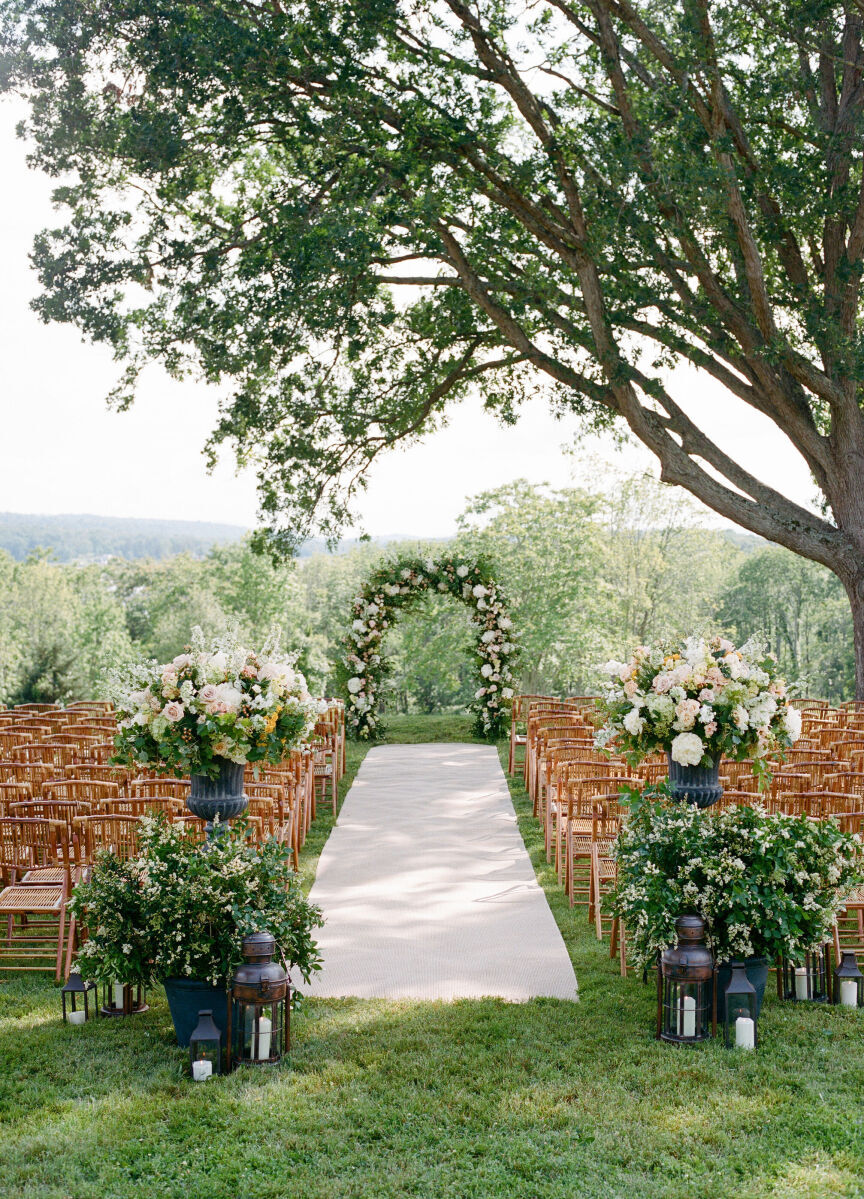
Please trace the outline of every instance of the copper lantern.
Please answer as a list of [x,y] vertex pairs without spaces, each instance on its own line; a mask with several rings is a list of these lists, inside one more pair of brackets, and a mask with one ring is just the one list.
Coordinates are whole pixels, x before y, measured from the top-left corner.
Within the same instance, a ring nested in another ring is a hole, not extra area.
[[242,1065],[263,1065],[277,1063],[288,1050],[290,1043],[290,979],[286,970],[272,959],[277,949],[275,939],[269,933],[257,932],[244,937],[242,945],[243,963],[236,972],[230,984],[228,1011],[227,1046],[229,1069]]
[[703,920],[697,916],[679,916],[675,924],[678,941],[677,948],[667,948],[661,955],[658,972],[657,1038],[677,1044],[693,1044],[710,1038],[713,1027],[714,963],[711,952],[704,943],[705,929]]

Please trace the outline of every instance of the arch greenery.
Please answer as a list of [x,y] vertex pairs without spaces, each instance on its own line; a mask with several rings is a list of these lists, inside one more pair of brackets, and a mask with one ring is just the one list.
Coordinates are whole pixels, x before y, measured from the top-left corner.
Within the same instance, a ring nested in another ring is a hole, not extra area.
[[389,666],[382,649],[383,640],[404,609],[426,592],[448,593],[467,605],[477,631],[476,654],[477,686],[471,706],[475,716],[474,732],[492,741],[504,734],[512,694],[513,667],[516,645],[506,602],[489,560],[446,551],[433,554],[403,554],[382,563],[367,580],[352,604],[352,624],[346,644],[346,720],[349,733],[357,739],[376,740],[385,732],[378,711]]

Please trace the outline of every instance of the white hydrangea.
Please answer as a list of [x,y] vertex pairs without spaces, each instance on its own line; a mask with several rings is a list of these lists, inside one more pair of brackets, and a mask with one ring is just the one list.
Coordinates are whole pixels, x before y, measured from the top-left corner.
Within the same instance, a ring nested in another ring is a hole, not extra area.
[[789,705],[784,715],[783,722],[785,730],[788,736],[793,743],[797,741],[800,737],[802,729],[802,717],[799,710]]
[[486,587],[479,583],[473,587],[472,592],[473,596],[478,599],[485,597],[487,593]]
[[356,695],[362,688],[363,684],[360,678],[355,676],[348,680],[347,685],[347,689],[352,695]]
[[469,568],[465,565],[460,565],[456,570],[457,576],[464,579],[469,573]]
[[634,707],[625,715],[622,722],[625,729],[633,736],[638,736],[642,731],[645,723],[639,713],[639,709]]
[[670,751],[673,761],[684,766],[698,766],[704,754],[704,745],[701,738],[696,733],[684,732],[675,737],[671,744]]

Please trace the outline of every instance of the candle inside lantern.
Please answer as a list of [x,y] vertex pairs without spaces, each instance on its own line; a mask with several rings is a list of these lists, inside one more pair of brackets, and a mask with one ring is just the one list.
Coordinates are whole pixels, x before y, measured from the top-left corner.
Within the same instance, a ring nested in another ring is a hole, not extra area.
[[857,981],[854,979],[841,979],[841,1006],[857,1007]]
[[83,1025],[85,1022],[85,1012],[83,1011],[73,1011],[69,1012],[67,1018],[69,1023],[75,1025]]
[[266,1016],[261,1014],[259,1018],[258,1027],[259,1032],[258,1037],[258,1047],[257,1058],[260,1060],[267,1060],[270,1056],[270,1048],[272,1028],[272,1021]]
[[203,1059],[192,1062],[192,1073],[193,1079],[197,1082],[204,1081],[212,1076],[213,1068],[213,1063],[208,1060]]
[[681,1003],[681,1009],[679,1019],[679,1035],[685,1037],[695,1037],[696,1031],[696,1002],[694,997],[690,996],[683,996]]
[[795,992],[797,1000],[808,1000],[807,975],[806,967],[797,967],[795,970]]
[[740,1048],[751,1049],[755,1048],[755,1027],[753,1019],[746,1017],[739,1017],[736,1021],[736,1047]]
[[124,984],[122,983],[115,982],[112,989],[113,993],[113,1006],[118,1009],[122,1010],[124,1007]]

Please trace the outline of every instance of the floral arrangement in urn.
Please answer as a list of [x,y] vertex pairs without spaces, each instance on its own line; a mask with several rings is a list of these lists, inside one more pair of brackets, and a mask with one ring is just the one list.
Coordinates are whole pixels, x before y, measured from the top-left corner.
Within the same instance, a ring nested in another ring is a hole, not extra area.
[[614,739],[617,750],[634,766],[650,754],[668,752],[673,762],[685,767],[714,767],[723,755],[735,761],[753,760],[755,773],[766,774],[765,756],[791,746],[801,734],[801,715],[789,702],[785,684],[776,676],[776,660],[755,637],[739,648],[723,637],[707,639],[693,636],[677,644],[639,645],[628,663],[611,661],[603,669],[612,679],[600,707],[606,722],[596,735],[599,749]]
[[280,654],[277,633],[258,654],[240,645],[233,632],[207,645],[200,628],[194,628],[190,647],[165,665],[152,661],[137,665],[112,678],[111,694],[118,716],[118,732],[115,738],[114,764],[151,767],[178,776],[216,776],[223,761],[238,764],[280,761],[313,730],[319,709],[293,659]]
[[617,881],[610,900],[610,910],[626,924],[628,954],[639,968],[654,966],[657,952],[675,943],[675,919],[683,913],[696,913],[705,920],[709,942],[718,962],[762,956],[772,960],[785,955],[799,961],[803,954],[830,939],[836,912],[862,879],[861,841],[857,836],[843,832],[835,821],[766,813],[760,806],[734,806],[718,811],[669,802],[663,788],[630,793],[629,811],[616,842]]
[[478,634],[476,647],[478,684],[472,706],[475,716],[474,733],[490,740],[503,735],[513,690],[512,664],[517,648],[505,600],[488,562],[446,553],[435,558],[423,556],[402,556],[377,568],[352,603],[353,619],[345,657],[346,721],[349,731],[359,739],[376,740],[383,732],[377,710],[388,667],[382,652],[382,640],[402,608],[427,590],[449,594],[467,604]]

